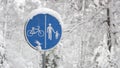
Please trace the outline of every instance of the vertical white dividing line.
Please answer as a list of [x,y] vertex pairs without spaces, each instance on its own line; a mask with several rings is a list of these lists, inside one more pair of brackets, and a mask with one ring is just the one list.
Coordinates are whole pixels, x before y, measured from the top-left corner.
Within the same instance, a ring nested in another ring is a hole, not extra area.
[[45,33],[44,31],[45,35],[45,49],[46,47],[46,13],[45,16]]

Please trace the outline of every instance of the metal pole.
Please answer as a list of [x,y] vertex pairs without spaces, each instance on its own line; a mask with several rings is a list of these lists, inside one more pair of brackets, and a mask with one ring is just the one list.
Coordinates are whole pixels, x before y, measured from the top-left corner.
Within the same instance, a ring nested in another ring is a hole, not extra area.
[[42,55],[42,68],[46,68],[46,52],[44,50],[44,53]]

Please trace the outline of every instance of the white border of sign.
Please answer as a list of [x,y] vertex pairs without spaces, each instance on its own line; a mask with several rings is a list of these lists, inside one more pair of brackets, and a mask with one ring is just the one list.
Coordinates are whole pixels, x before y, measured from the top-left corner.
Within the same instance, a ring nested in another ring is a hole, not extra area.
[[[39,8],[34,10],[27,16],[27,20],[24,27],[24,33],[25,39],[29,45],[29,46],[38,51],[46,51],[51,50],[57,46],[55,46],[52,48],[45,50],[41,50],[43,49],[39,50],[32,46],[32,45],[28,40],[26,36],[26,26],[29,20],[33,18],[35,15],[40,14],[49,14],[55,17],[56,17],[59,22],[61,26],[61,30],[62,29],[62,25],[63,25],[62,19],[60,15],[60,14],[53,10],[48,8]],[[56,45],[60,42],[60,41],[59,41]],[[61,40],[61,38],[59,39]]]

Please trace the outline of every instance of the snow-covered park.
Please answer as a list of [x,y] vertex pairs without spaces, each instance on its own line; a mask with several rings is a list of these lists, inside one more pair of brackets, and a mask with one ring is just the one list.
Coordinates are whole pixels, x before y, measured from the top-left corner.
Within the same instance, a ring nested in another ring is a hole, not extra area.
[[28,18],[31,12],[39,8],[48,8],[53,10],[60,14],[61,19],[62,23],[61,25],[62,27],[62,36],[60,41],[55,48],[48,51],[44,54],[44,58],[46,59],[45,63],[45,68],[120,68],[120,0],[0,0],[0,68],[43,68],[43,52],[41,51],[37,51],[30,47],[28,43],[26,41],[24,34],[24,28]]

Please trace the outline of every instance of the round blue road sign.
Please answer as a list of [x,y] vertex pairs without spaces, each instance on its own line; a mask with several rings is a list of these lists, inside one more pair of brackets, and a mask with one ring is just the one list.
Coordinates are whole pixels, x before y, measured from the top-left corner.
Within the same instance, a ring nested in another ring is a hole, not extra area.
[[33,16],[33,17],[28,20],[25,26],[25,35],[26,39],[30,46],[34,48],[34,49],[41,50],[47,50],[52,48],[56,46],[56,45],[60,40],[62,34],[62,30],[60,22],[55,16],[49,13],[39,13]]

